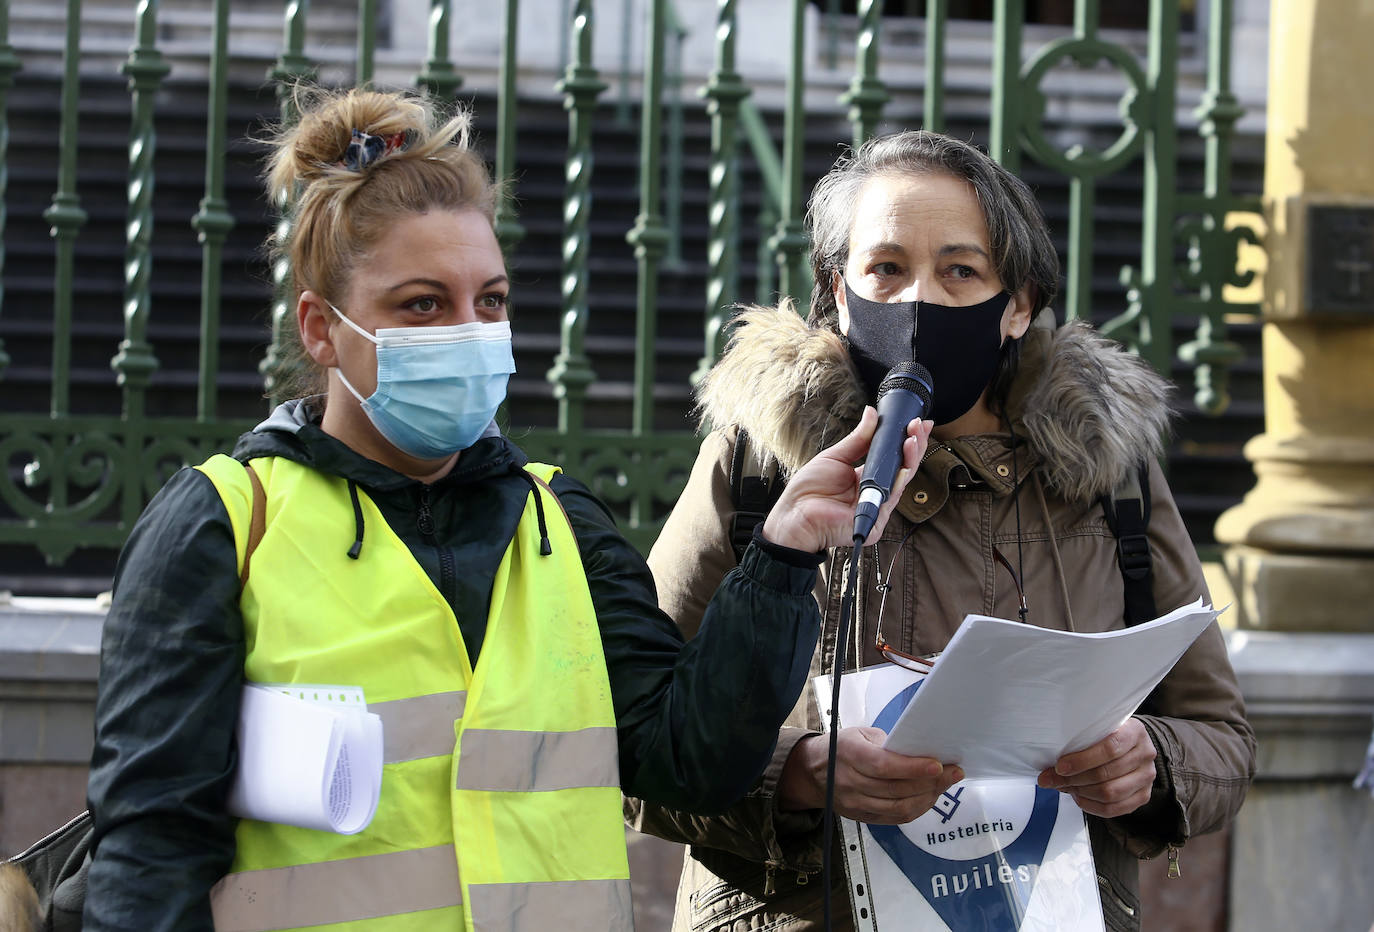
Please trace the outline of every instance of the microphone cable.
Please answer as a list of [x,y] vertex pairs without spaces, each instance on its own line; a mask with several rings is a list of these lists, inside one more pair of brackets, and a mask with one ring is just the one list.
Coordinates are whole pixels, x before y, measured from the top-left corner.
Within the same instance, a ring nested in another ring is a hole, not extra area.
[[828,932],[832,931],[831,893],[832,859],[832,847],[834,823],[834,790],[839,724],[838,710],[840,698],[841,679],[844,669],[854,606],[859,558],[863,545],[862,536],[855,535],[848,568],[848,579],[842,597],[840,627],[837,633],[834,658],[825,800],[823,815],[823,838],[822,871],[824,928]]

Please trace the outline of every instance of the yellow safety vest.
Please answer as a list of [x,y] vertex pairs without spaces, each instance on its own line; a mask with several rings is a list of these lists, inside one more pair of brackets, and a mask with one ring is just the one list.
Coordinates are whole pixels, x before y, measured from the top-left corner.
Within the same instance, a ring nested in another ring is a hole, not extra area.
[[[241,596],[247,652],[245,672],[249,682],[362,685],[369,710],[383,718],[385,758],[380,802],[368,829],[351,836],[241,819],[234,865],[211,894],[218,932],[249,932],[295,928],[541,932],[545,930],[616,930],[632,928],[628,863],[622,824],[614,714],[598,626],[573,532],[554,494],[540,487],[552,553],[542,557],[533,495],[493,580],[489,618],[476,670],[472,667],[453,611],[368,497],[359,492],[366,538],[356,561],[342,544],[354,540],[354,517],[346,481],[281,458],[262,458],[252,464],[266,491],[266,525]],[[220,454],[199,467],[214,483],[229,512],[242,569],[252,509],[251,484],[241,464]],[[530,463],[527,470],[546,484],[558,467]]]

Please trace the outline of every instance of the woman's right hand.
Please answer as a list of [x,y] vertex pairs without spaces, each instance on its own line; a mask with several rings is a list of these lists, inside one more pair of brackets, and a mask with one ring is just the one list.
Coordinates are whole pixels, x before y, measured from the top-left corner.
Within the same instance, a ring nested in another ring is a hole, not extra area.
[[[834,798],[834,811],[841,816],[872,824],[901,824],[912,821],[930,809],[941,794],[964,777],[958,765],[944,766],[936,759],[903,755],[882,748],[887,733],[872,726],[853,726],[840,729],[837,739]],[[779,781],[780,804],[784,810],[817,809],[824,807],[829,743],[829,735],[813,735],[798,741],[785,763]]]
[[[761,530],[765,539],[777,544],[809,552],[852,544],[855,508],[859,498],[862,468],[854,465],[866,456],[877,429],[878,417],[874,407],[866,406],[859,423],[852,432],[833,445],[821,451],[792,475],[778,501],[770,510]],[[902,464],[866,542],[876,541],[908,482],[916,472],[927,448],[933,422],[914,418],[907,426],[907,435],[902,445]]]

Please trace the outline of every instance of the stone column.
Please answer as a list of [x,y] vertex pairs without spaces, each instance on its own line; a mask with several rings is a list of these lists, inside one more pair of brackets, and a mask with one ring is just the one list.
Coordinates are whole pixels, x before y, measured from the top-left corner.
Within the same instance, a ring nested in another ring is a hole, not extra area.
[[1374,3],[1369,0],[1272,0],[1265,184],[1269,266],[1265,283],[1263,349],[1266,431],[1246,445],[1259,481],[1242,503],[1223,514],[1216,525],[1217,540],[1229,546],[1224,560],[1237,590],[1239,627],[1297,631],[1374,631],[1374,157],[1374,72],[1368,57],[1374,34]]
[[1374,0],[1271,0],[1265,192],[1268,268],[1265,276],[1263,350],[1266,431],[1246,445],[1258,482],[1242,503],[1222,515],[1215,528],[1236,593],[1238,630],[1229,633],[1229,647],[1259,742],[1257,777],[1233,827],[1230,878],[1230,929],[1301,929],[1368,932],[1374,908],[1374,800],[1351,785],[1369,743],[1374,699],[1374,157],[1374,71],[1368,51],[1374,38]]

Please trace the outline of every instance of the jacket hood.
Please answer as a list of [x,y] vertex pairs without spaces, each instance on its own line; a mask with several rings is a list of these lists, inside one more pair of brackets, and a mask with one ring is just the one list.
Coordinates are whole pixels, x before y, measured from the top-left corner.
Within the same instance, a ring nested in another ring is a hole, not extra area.
[[866,396],[842,339],[830,330],[809,328],[788,300],[777,308],[747,307],[735,318],[725,353],[697,387],[697,414],[713,428],[739,427],[747,430],[762,462],[774,461],[789,475],[821,450],[842,438],[860,420]]
[[[358,453],[339,440],[323,431],[320,426],[323,413],[322,398],[317,396],[288,401],[280,405],[251,431],[240,436],[232,455],[242,461],[257,457],[279,456],[375,490],[387,491],[418,483],[412,479]],[[525,454],[503,436],[494,421],[474,445],[463,451],[453,469],[434,484],[467,483],[518,470],[527,462]]]
[[[1040,461],[1046,483],[1069,499],[1094,499],[1112,490],[1146,458],[1161,456],[1171,416],[1168,403],[1173,387],[1141,359],[1079,320],[1056,327],[1053,311],[1047,308],[1037,316],[1023,341],[1020,365],[1011,392],[1008,411],[1016,430]],[[738,427],[748,432],[762,462],[774,461],[789,474],[854,427],[867,399],[843,340],[830,330],[809,328],[789,301],[776,308],[748,307],[737,317],[724,355],[698,387],[698,414],[714,428]]]

